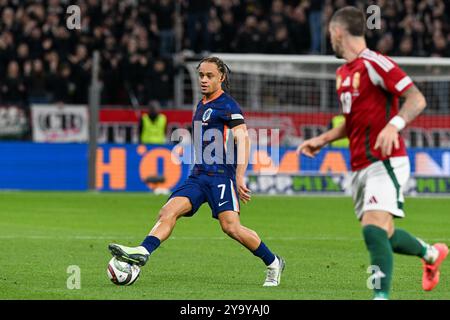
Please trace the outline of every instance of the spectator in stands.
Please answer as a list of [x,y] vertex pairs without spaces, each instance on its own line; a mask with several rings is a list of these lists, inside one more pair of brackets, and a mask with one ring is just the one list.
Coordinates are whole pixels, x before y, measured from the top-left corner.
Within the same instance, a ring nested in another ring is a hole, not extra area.
[[105,39],[105,49],[101,60],[102,66],[102,73],[101,78],[103,79],[102,104],[111,105],[120,103],[125,104],[129,103],[126,91],[123,85],[123,78],[121,66],[122,54],[118,51],[116,41],[113,36],[110,36]]
[[174,36],[175,38],[174,29],[174,16],[175,8],[173,0],[161,0],[159,6],[156,10],[157,21],[159,33],[160,42],[159,46],[160,52],[159,52],[162,57],[169,58],[171,54],[175,52],[174,43]]
[[270,16],[270,22],[272,29],[277,29],[285,25],[286,20],[284,15],[279,13],[272,13]]
[[19,72],[20,71],[18,63],[15,61],[10,61],[8,65],[6,77],[1,85],[1,90],[2,102],[7,104],[11,104],[24,105],[26,101],[26,89],[24,81]]
[[166,108],[169,106],[170,100],[172,96],[173,90],[172,86],[173,80],[172,72],[168,66],[166,61],[162,59],[157,59],[153,65],[153,67],[148,77],[147,84],[147,101],[152,100],[156,100],[161,107]]
[[1,20],[1,26],[2,30],[4,30],[12,32],[18,31],[19,28],[18,23],[14,18],[14,9],[10,7],[5,7],[2,13]]
[[236,52],[247,53],[258,52],[261,45],[262,40],[257,30],[258,24],[257,20],[255,16],[248,16],[245,21],[244,25],[239,32],[236,38],[235,48]]
[[413,47],[413,42],[412,37],[408,36],[404,36],[401,41],[396,54],[398,56],[414,56]]
[[213,18],[215,19],[210,19],[208,23],[208,31],[210,35],[209,50],[213,52],[223,52],[224,50],[225,44],[224,37],[221,31],[221,23],[219,19],[217,18]]
[[43,42],[41,29],[36,25],[35,26],[31,31],[30,35],[25,37],[25,42],[26,40],[30,50],[31,58],[34,59],[41,57],[43,53],[43,48],[42,44]]
[[13,43],[14,43],[14,39],[12,33],[8,31],[6,31],[1,34],[0,35],[0,77],[4,77],[6,73],[8,63],[16,58],[16,56]]
[[[438,110],[450,110],[449,95],[450,89],[448,81],[439,81],[437,82],[433,82],[430,84],[432,88],[434,101],[431,101],[431,108]],[[440,30],[436,30],[433,39],[433,47],[431,57],[442,57],[450,55],[449,49],[450,49],[443,34],[442,34]],[[435,67],[431,69],[431,74],[436,75],[442,75],[443,71],[439,68]]]
[[386,24],[386,28],[391,36],[392,41],[398,41],[401,35],[401,32],[398,26],[398,16],[400,13],[401,7],[400,2],[396,1],[386,1],[382,13],[382,17]]
[[308,5],[309,15],[309,22],[311,34],[311,54],[320,54],[322,51],[322,44],[321,46],[322,40],[322,12],[324,1],[322,0],[315,0],[311,1],[307,1]]
[[59,66],[57,74],[53,76],[51,83],[53,95],[53,102],[58,103],[63,103],[68,104],[73,103],[74,99],[74,95],[76,91],[76,85],[73,79],[70,64],[64,63]]
[[282,15],[284,14],[284,6],[283,1],[279,0],[276,0],[272,1],[271,9],[271,13],[273,14]]
[[289,26],[290,30],[291,38],[294,44],[295,48],[295,52],[299,54],[305,54],[309,53],[311,39],[310,34],[310,29],[305,11],[305,9],[301,6],[297,6],[294,10],[292,14]]
[[211,3],[210,0],[186,0],[185,4],[187,8],[187,31],[189,39],[189,45],[190,49],[197,53],[204,51],[209,51],[209,48],[204,45],[209,43],[209,31],[208,33],[207,28],[209,17],[209,11],[211,7]]
[[53,76],[57,74],[60,63],[59,55],[53,50],[49,51],[44,55],[44,63],[47,67],[48,72],[50,76]]
[[17,58],[16,60],[21,68],[22,68],[26,61],[30,59],[29,50],[29,48],[27,44],[23,42],[17,46],[16,54]]
[[258,31],[260,38],[265,40],[261,42],[259,53],[269,53],[270,51],[270,47],[274,40],[274,35],[272,31],[268,20],[261,20],[258,24]]
[[72,51],[73,49],[73,45],[77,42],[71,41],[69,32],[66,26],[59,26],[55,31],[53,34],[54,40],[54,45],[60,57],[65,57],[69,55]]
[[288,30],[285,26],[281,26],[276,29],[274,39],[270,46],[269,52],[273,54],[293,54],[294,52],[294,48],[292,44],[291,40],[289,37]]
[[131,38],[128,42],[126,51],[123,56],[125,57],[122,64],[122,73],[124,76],[124,81],[129,95],[134,96],[138,94],[138,86],[144,82],[145,69],[148,65],[148,60],[145,56],[138,52],[138,43],[136,38]]
[[26,76],[27,76],[25,80],[27,85],[28,91],[28,98],[29,103],[46,103],[50,102],[49,95],[48,96],[49,83],[47,74],[45,72],[43,62],[39,59],[35,59],[32,64],[31,72],[27,73]]
[[220,52],[232,52],[235,50],[232,46],[233,41],[235,38],[237,30],[236,25],[235,19],[232,11],[231,10],[227,10],[221,15],[219,15],[219,19],[222,19],[221,32],[221,34],[223,38],[223,45],[224,43],[223,50]]
[[74,55],[69,55],[68,59],[69,61],[72,75],[71,79],[72,79],[75,85],[74,99],[72,103],[81,104],[87,103],[88,87],[90,79],[92,59],[88,55],[87,47],[83,44],[77,44]]
[[433,36],[433,41],[432,52],[431,52],[433,56],[439,57],[443,57],[450,56],[450,48],[444,36],[440,31],[436,31]]
[[[93,50],[100,50],[102,59],[102,79],[105,89],[113,93],[103,93],[102,101],[114,104],[130,104],[130,96],[136,96],[143,104],[148,100],[147,89],[149,78],[172,78],[169,61],[174,49],[174,16],[175,0],[122,1],[116,0],[80,0],[76,3],[81,7],[81,31],[68,30],[65,24],[67,1],[53,0],[42,1],[26,0],[0,0],[0,79],[6,79],[10,63],[15,60],[19,67],[17,79],[25,80],[25,91],[35,90],[28,86],[31,78],[40,83],[32,86],[42,88],[43,79],[40,71],[35,75],[34,61],[41,60],[48,83],[49,96],[61,96],[61,85],[53,86],[53,79],[63,76],[60,72],[69,73],[71,88],[75,88],[69,100],[75,103],[86,103]],[[354,0],[244,0],[183,0],[181,14],[183,29],[182,49],[190,49],[195,52],[278,53],[282,54],[331,53],[330,42],[326,39],[326,47],[322,49],[322,32],[329,33],[323,27],[336,9],[349,4],[364,8],[371,4],[380,5],[382,14],[382,30],[368,30],[367,35],[368,46],[388,54],[449,57],[450,25],[450,0],[414,0],[396,1]],[[162,81],[164,97],[156,97],[163,102],[173,100],[172,89]],[[155,59],[165,59],[164,74],[152,71]],[[69,71],[62,64],[69,64]],[[4,99],[4,93],[0,90],[0,96]],[[52,92],[53,88],[58,88],[58,92]],[[0,88],[6,85],[2,81]]]
[[394,49],[394,39],[392,34],[391,33],[387,33],[383,35],[377,43],[376,50],[381,53],[385,55],[392,55],[392,53]]

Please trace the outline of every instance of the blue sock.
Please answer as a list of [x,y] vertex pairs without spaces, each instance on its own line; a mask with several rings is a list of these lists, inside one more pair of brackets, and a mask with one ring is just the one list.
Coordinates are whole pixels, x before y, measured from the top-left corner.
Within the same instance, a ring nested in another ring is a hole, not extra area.
[[269,250],[265,244],[261,241],[261,242],[258,248],[254,251],[253,252],[254,255],[262,259],[266,266],[270,265],[275,259],[275,255]]
[[160,243],[161,243],[159,239],[157,237],[153,236],[149,235],[151,236],[147,236],[141,244],[144,248],[146,248],[149,253],[150,254],[159,247]]

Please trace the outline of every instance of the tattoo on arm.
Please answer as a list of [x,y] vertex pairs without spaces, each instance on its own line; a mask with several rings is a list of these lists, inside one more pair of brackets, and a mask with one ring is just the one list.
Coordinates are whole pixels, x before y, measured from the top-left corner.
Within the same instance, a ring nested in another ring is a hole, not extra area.
[[423,95],[417,87],[414,85],[401,95],[406,99],[402,107],[399,112],[399,115],[408,123],[412,122],[424,109],[426,107],[426,103],[425,99]]

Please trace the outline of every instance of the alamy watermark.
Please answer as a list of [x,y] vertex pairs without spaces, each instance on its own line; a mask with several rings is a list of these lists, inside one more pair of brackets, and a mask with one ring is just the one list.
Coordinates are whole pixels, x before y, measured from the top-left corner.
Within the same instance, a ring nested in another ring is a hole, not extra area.
[[68,7],[67,8],[65,13],[69,15],[66,20],[66,27],[70,30],[80,30],[81,28],[81,10],[79,6],[77,5],[72,5]]
[[372,265],[368,267],[367,272],[367,273],[371,274],[367,280],[366,285],[367,283],[367,288],[373,290],[373,289],[377,289],[377,290],[381,289],[381,279],[385,277],[387,276],[381,271],[381,270],[379,266],[376,265]]
[[[367,19],[366,23],[367,29],[372,30],[377,29],[377,30],[381,29],[381,8],[377,5],[371,5],[366,8]],[[66,27],[70,30],[81,30],[81,8],[77,5],[71,5],[67,7],[66,12],[69,15],[66,20]]]
[[367,22],[366,20],[367,29],[372,30],[377,29],[377,30],[381,29],[381,8],[377,5],[371,5],[366,9],[367,17]]
[[[81,30],[81,8],[77,5],[71,5],[67,7],[66,12],[69,15],[66,20],[66,25],[69,30]],[[367,18],[366,25],[369,30],[377,29],[381,29],[381,8],[377,5],[369,5],[366,10]]]
[[[250,129],[246,130],[240,129],[223,131],[216,128],[211,128],[204,131],[202,121],[194,121],[193,136],[189,130],[182,128],[174,130],[171,135],[170,141],[176,143],[175,147],[172,150],[172,162],[179,164],[208,164],[206,165],[218,164],[235,165],[248,163],[261,165],[261,172],[266,167],[273,171],[274,165],[279,164],[279,153],[280,136],[279,129],[260,129]],[[251,152],[254,156],[250,157],[250,147],[257,153]],[[262,157],[262,153],[271,157]]]
[[81,289],[81,270],[79,266],[77,265],[69,265],[67,268],[66,273],[69,274],[68,279],[67,277],[66,285],[67,289],[72,290],[77,289]]

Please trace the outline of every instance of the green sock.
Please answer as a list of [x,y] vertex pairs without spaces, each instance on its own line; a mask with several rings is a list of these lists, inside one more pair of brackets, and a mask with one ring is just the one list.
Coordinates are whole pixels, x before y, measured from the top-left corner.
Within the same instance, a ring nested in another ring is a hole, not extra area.
[[402,229],[396,228],[392,236],[389,241],[390,241],[393,251],[396,253],[421,257],[424,257],[427,251],[427,247],[422,244],[418,239],[410,234],[406,231]]
[[363,228],[363,234],[366,246],[370,254],[371,261],[371,265],[379,268],[383,275],[380,277],[375,279],[374,293],[376,297],[381,297],[388,298],[389,294],[393,269],[393,254],[391,245],[386,231],[374,225],[368,225]]

